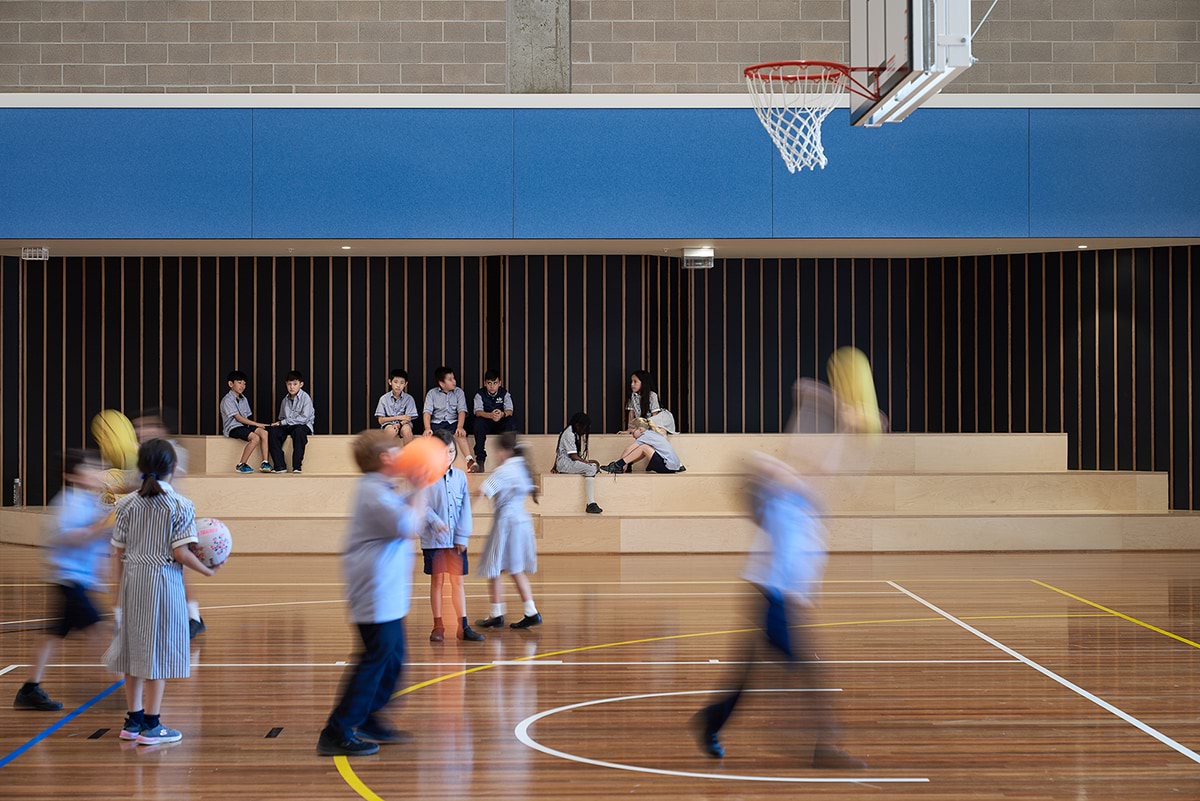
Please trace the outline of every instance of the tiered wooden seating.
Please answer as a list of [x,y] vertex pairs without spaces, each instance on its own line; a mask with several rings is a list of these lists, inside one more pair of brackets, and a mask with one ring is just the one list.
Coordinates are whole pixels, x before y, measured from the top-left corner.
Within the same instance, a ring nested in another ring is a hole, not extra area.
[[[1068,471],[1066,435],[1020,434],[891,435],[851,442],[837,461],[838,474],[817,474],[811,479],[822,495],[831,551],[920,551],[1155,549],[1193,548],[1200,544],[1200,515],[1169,512],[1167,474]],[[577,476],[551,474],[556,436],[529,436],[543,497],[540,504],[530,504],[542,553],[737,552],[747,548],[754,530],[742,509],[740,474],[748,454],[758,451],[813,464],[824,460],[835,440],[827,435],[721,435],[681,434],[672,439],[688,471],[679,475],[599,475],[596,494],[604,515],[586,515],[583,481]],[[179,487],[195,501],[198,514],[222,518],[231,526],[241,552],[330,553],[339,550],[357,475],[346,436],[319,436],[312,438],[303,475],[239,475],[232,470],[243,444],[221,437],[181,437],[190,454],[191,474]],[[3,511],[4,541],[37,543],[44,517],[39,510]],[[591,456],[603,462],[616,458],[630,440],[624,435],[596,435],[591,438]],[[473,498],[476,537],[485,537],[491,522],[489,501]],[[485,476],[471,476],[470,485],[476,491]]]

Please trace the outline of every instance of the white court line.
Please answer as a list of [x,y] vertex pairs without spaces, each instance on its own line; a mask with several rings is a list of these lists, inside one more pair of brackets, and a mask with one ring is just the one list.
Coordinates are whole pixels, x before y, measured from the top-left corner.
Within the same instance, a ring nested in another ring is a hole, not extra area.
[[[591,700],[563,706],[541,712],[527,718],[515,727],[514,733],[518,740],[528,747],[546,754],[579,763],[627,771],[679,777],[741,781],[781,783],[851,783],[858,784],[881,783],[927,783],[929,778],[885,777],[783,777],[728,774],[682,771],[654,768],[597,760],[553,749],[538,742],[529,735],[529,728],[539,720],[554,714],[586,707],[623,701],[676,696],[728,693],[732,690],[690,690],[684,691],[643,694]],[[838,688],[777,689],[751,689],[743,692],[842,692]]]
[[1018,652],[950,614],[893,581],[887,581],[890,585],[932,611],[1027,665],[1070,690],[1130,724],[1196,763],[1200,763],[1200,755],[1131,715]]
[[[775,661],[733,660],[673,660],[586,661],[537,660],[497,660],[486,662],[458,661],[420,662],[405,662],[405,667],[439,667],[462,668],[484,666],[509,666],[596,667],[600,666],[647,667],[756,665],[789,665],[797,662],[782,660]],[[859,665],[888,665],[1023,664],[1022,660],[1010,659],[947,659],[946,660],[811,660],[799,663],[852,666]],[[292,667],[330,668],[348,666],[348,661],[341,660],[333,662],[313,663],[214,663],[192,662],[192,668],[259,668]],[[105,668],[105,664],[77,663],[47,664],[49,668],[63,669],[84,668]],[[31,667],[27,664],[17,664],[0,671],[0,675],[20,667]]]

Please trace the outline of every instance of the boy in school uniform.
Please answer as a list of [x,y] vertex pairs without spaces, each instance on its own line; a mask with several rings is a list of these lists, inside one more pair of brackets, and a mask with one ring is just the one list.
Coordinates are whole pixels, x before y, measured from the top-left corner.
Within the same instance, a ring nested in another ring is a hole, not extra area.
[[308,437],[313,431],[315,419],[315,411],[312,399],[303,389],[304,381],[302,374],[294,369],[285,375],[286,394],[281,402],[278,419],[270,433],[270,450],[274,473],[286,473],[287,469],[283,448],[284,441],[290,436],[293,440],[292,473],[301,473]]
[[322,756],[359,756],[377,753],[380,742],[404,742],[409,736],[393,729],[378,715],[391,699],[405,656],[404,620],[410,609],[414,546],[427,522],[428,509],[424,490],[397,491],[392,479],[383,472],[400,451],[393,437],[381,431],[368,431],[357,435],[353,447],[355,460],[363,475],[358,482],[348,536],[342,558],[351,619],[356,626],[364,647],[337,703],[320,735],[316,751]]
[[69,451],[63,460],[65,487],[52,503],[55,514],[47,535],[49,579],[56,589],[57,615],[39,649],[25,684],[17,692],[13,705],[15,710],[59,711],[64,705],[50,698],[40,685],[44,671],[59,643],[73,631],[92,631],[101,618],[88,593],[95,589],[109,551],[108,511],[100,502],[100,466],[83,451]]
[[243,371],[233,370],[227,376],[227,384],[230,390],[220,402],[220,409],[223,435],[247,442],[235,471],[242,473],[253,473],[253,468],[249,466],[249,461],[256,450],[260,451],[262,459],[260,470],[265,473],[272,472],[272,467],[267,458],[269,451],[269,426],[252,420],[252,409],[249,401],[245,396],[248,379]]
[[415,401],[412,396],[405,391],[408,383],[408,376],[405,370],[396,368],[391,371],[389,379],[389,391],[380,397],[374,414],[382,430],[401,439],[406,444],[414,440],[413,423],[418,415]]
[[433,372],[436,386],[428,391],[425,397],[423,410],[424,436],[430,438],[435,430],[449,430],[453,432],[459,452],[467,455],[467,472],[478,472],[479,469],[467,445],[465,428],[468,409],[465,393],[457,386],[455,373],[452,367],[440,366]]
[[495,370],[488,370],[484,376],[484,385],[474,393],[472,423],[475,442],[475,459],[479,472],[484,470],[486,459],[486,439],[489,434],[500,434],[504,432],[517,430],[514,414],[512,396],[502,384],[499,372]]

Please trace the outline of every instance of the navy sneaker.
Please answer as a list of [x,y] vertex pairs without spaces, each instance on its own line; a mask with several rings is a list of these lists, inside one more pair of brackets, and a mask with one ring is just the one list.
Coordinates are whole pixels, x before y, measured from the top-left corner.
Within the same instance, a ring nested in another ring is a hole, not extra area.
[[248,464],[244,463],[239,463],[235,468],[236,471],[240,473],[252,473],[253,469]]
[[39,684],[27,685],[18,690],[13,702],[14,710],[35,711],[60,711],[63,707],[63,703],[52,700]]
[[189,639],[193,639],[200,634],[206,631],[206,625],[201,618],[200,620],[189,619]]
[[378,753],[380,746],[376,743],[363,740],[354,735],[347,738],[340,738],[322,731],[317,744],[317,753],[322,756],[364,756]]
[[273,468],[271,464],[267,461],[263,461],[260,466],[260,472],[267,473],[273,472]]
[[135,721],[127,714],[125,721],[121,730],[118,735],[120,740],[136,741],[143,727],[141,721]]
[[584,511],[589,514],[602,514],[604,510],[595,503],[588,503]]
[[183,736],[181,732],[162,725],[151,728],[143,728],[136,738],[139,745],[158,745],[177,742],[181,740]]

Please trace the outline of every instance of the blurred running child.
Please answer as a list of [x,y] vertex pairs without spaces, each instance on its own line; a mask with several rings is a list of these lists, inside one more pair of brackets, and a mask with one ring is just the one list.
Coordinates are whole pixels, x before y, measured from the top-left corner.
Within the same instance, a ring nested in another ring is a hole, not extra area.
[[525,629],[541,624],[543,620],[534,601],[528,575],[537,572],[537,557],[533,524],[525,505],[525,498],[532,495],[536,503],[539,495],[527,455],[527,447],[514,432],[506,432],[498,438],[495,449],[500,465],[484,482],[481,488],[482,495],[492,499],[495,511],[492,527],[481,556],[480,573],[490,581],[492,605],[489,617],[475,623],[481,628],[498,628],[504,625],[505,606],[503,600],[502,572],[510,574],[524,605],[524,615],[521,620],[511,624],[512,629]]
[[74,631],[95,633],[100,616],[89,595],[97,586],[109,548],[108,510],[100,503],[100,464],[87,451],[71,449],[63,457],[63,475],[65,486],[52,502],[53,518],[48,528],[45,543],[54,618],[31,666],[26,683],[18,690],[12,706],[18,710],[55,711],[62,709],[63,703],[51,699],[40,685],[46,667],[61,641]]

